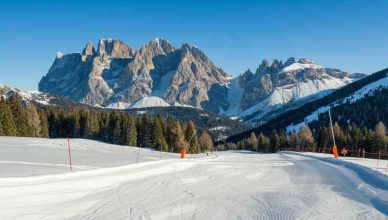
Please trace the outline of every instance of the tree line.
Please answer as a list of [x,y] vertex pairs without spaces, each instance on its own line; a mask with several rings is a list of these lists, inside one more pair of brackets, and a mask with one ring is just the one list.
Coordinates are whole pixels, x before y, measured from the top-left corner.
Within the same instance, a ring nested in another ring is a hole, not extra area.
[[[184,122],[180,122],[169,117],[165,120],[159,115],[152,117],[147,114],[139,116],[134,116],[124,112],[108,111],[98,111],[80,107],[72,107],[67,109],[47,106],[45,107],[37,107],[31,103],[23,103],[16,94],[5,99],[3,96],[0,100],[0,136],[27,136],[32,137],[69,138],[83,138],[92,139],[114,144],[134,146],[153,149],[168,152],[180,152],[184,145],[189,153],[198,153],[207,150],[213,150],[213,145],[212,138],[206,131],[196,132],[196,126],[192,121]],[[190,143],[186,147],[185,144],[191,139]]]
[[[318,148],[326,148],[330,152],[331,147],[334,145],[332,137],[331,127],[327,126],[323,126],[316,129],[311,129],[308,127],[303,127],[297,132],[286,133],[284,130],[279,133],[274,129],[269,136],[262,133],[257,134],[251,131],[250,137],[241,140],[236,143],[231,142],[217,145],[216,148],[222,150],[243,150],[245,149],[260,152],[276,152],[282,149],[287,149],[291,148],[296,150],[307,149],[314,151],[318,151]],[[346,148],[349,156],[358,156],[360,148],[361,150],[369,153],[365,157],[378,157],[378,153],[381,149],[382,154],[388,154],[388,139],[386,125],[381,121],[375,125],[374,129],[360,128],[355,125],[350,125],[343,129],[336,122],[333,126],[333,130],[336,144],[339,149]]]

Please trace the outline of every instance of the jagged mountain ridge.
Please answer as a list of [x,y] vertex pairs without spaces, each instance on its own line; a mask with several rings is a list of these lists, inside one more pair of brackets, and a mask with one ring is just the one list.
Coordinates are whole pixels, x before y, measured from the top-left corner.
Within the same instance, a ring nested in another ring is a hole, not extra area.
[[[197,47],[184,44],[178,49],[165,39],[157,38],[137,50],[119,40],[103,39],[99,40],[97,52],[91,42],[87,43],[82,53],[63,54],[58,52],[54,62],[48,73],[39,83],[39,91],[51,93],[67,97],[73,100],[95,106],[128,108],[141,99],[150,96],[160,97],[170,105],[189,106],[200,108],[224,115],[240,117],[247,121],[256,122],[274,110],[281,111],[280,107],[287,104],[291,107],[321,97],[325,91],[339,88],[353,81],[352,75],[339,69],[325,68],[308,59],[300,59],[290,58],[285,62],[274,60],[271,65],[265,59],[254,74],[249,70],[235,78],[231,77],[218,67],[201,51]],[[361,77],[359,73],[353,77]]]
[[[82,54],[58,54],[52,66],[47,74],[39,83],[39,90],[64,96],[86,104],[104,106],[117,102],[133,103],[146,96],[157,94],[169,103],[179,103],[200,108],[207,102],[209,106],[218,101],[211,96],[212,90],[217,91],[216,85],[225,86],[227,81],[225,72],[213,64],[208,57],[195,47],[184,44],[178,50],[166,40],[158,38],[145,45],[138,51],[119,40],[105,39],[100,39],[97,52],[89,41]],[[169,79],[166,83],[166,77]]]

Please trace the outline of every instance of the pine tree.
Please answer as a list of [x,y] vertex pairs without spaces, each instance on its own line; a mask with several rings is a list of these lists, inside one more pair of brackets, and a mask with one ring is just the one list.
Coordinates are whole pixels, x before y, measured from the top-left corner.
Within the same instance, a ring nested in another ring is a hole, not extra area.
[[178,120],[176,123],[176,130],[177,141],[174,146],[174,152],[180,152],[182,148],[184,148],[186,143],[184,133],[180,122]]
[[140,147],[147,148],[152,148],[151,138],[151,134],[152,124],[151,120],[148,114],[144,114],[142,118],[140,123],[137,124],[139,124],[137,132],[138,134],[138,143]]
[[268,152],[269,150],[269,139],[261,132],[259,135],[258,140],[258,144],[257,146],[259,151],[262,152]]
[[249,149],[257,151],[258,140],[254,132],[251,132],[250,137],[248,140],[248,147]]
[[333,145],[332,143],[332,141],[333,143],[330,131],[331,132],[329,128],[325,127],[321,127],[318,132],[317,143],[318,147],[328,147]]
[[164,137],[163,130],[163,121],[161,117],[156,117],[153,122],[152,127],[151,138],[151,142],[154,149],[161,151],[168,151],[168,146],[166,141]]
[[39,131],[40,136],[38,137],[45,137],[45,138],[49,137],[49,131],[48,127],[49,127],[46,113],[43,111],[39,111],[40,127],[40,133]]
[[166,140],[169,147],[169,151],[172,152],[179,152],[179,151],[184,144],[184,141],[181,127],[179,122],[175,122],[172,117],[169,116],[167,119],[166,128]]
[[291,148],[295,148],[300,149],[299,142],[299,138],[297,133],[296,132],[292,132],[288,137],[288,141]]
[[26,109],[23,107],[17,94],[13,96],[9,97],[8,102],[10,105],[11,110],[13,115],[13,119],[15,124],[17,133],[15,134],[18,136],[32,136],[33,130],[32,132],[32,127],[30,126],[28,118]]
[[201,151],[205,151],[206,150],[211,152],[212,150],[213,152],[214,145],[213,147],[213,142],[211,136],[205,131],[204,130],[201,134],[201,135],[199,139],[199,143],[200,145]]
[[298,145],[301,147],[305,148],[314,147],[314,139],[311,131],[309,127],[305,127],[301,128],[298,135],[299,137],[299,141]]
[[127,127],[126,132],[127,130],[126,136],[126,140],[129,146],[137,146],[137,133],[136,124],[136,120],[135,120],[131,117],[129,117],[127,123]]
[[1,97],[0,106],[0,123],[3,131],[2,132],[4,135],[9,136],[15,136],[17,135],[17,131],[13,116],[12,111],[8,103]]
[[289,146],[289,145],[286,134],[285,134],[284,130],[281,131],[280,140],[280,147],[283,148],[288,148]]
[[384,124],[380,121],[375,127],[375,147],[374,151],[377,152],[380,150],[383,150],[384,152],[388,152],[387,151],[386,147],[387,148],[386,144],[387,140],[386,133],[386,128]]
[[273,130],[271,136],[271,140],[270,145],[271,143],[271,151],[274,152],[275,152],[279,151],[280,145],[280,138],[277,133],[276,130]]
[[187,144],[188,142],[188,152],[193,153],[199,152],[198,151],[198,140],[195,134],[195,130],[196,131],[194,123],[191,120],[187,123],[185,131],[185,136],[184,134]]
[[33,104],[28,104],[27,109],[29,124],[31,125],[32,129],[32,135],[35,137],[40,137],[41,127],[40,117],[37,111],[37,110]]

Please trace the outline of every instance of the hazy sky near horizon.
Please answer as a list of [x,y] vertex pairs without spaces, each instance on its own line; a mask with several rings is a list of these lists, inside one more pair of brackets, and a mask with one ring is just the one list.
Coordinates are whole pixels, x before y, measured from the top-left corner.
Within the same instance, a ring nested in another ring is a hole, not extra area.
[[45,75],[53,62],[57,51],[68,53],[81,51],[87,42],[91,41],[96,45],[99,38],[113,38],[120,39],[138,49],[144,44],[157,37],[166,38],[177,47],[186,42],[198,47],[220,67],[230,74],[236,76],[249,68],[256,69],[263,58],[270,60],[277,58],[284,60],[291,56],[310,58],[327,67],[335,67],[351,72],[371,73],[388,66],[388,1],[382,0],[367,1],[355,0],[292,0],[252,1],[248,0],[230,1],[168,1],[118,1],[86,0],[42,1],[9,1],[1,3],[0,24],[0,83],[26,90],[37,90],[39,80]]

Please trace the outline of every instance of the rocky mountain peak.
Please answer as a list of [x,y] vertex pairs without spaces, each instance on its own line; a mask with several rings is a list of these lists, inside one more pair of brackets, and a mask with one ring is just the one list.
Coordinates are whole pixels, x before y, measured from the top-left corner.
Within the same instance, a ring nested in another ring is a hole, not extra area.
[[100,39],[99,41],[97,54],[101,55],[101,56],[105,54],[111,56],[111,57],[122,58],[127,58],[135,56],[136,50],[130,47],[122,41],[114,39]]
[[279,70],[283,68],[283,66],[282,61],[277,60],[279,59],[274,59],[271,65],[271,68],[274,69]]
[[166,54],[171,53],[169,52],[175,51],[175,47],[167,40],[163,38],[155,38],[154,40],[149,43],[156,43],[156,44],[159,48],[160,49]]
[[283,67],[287,67],[291,65],[296,62],[296,59],[293,57],[291,57],[287,59],[283,66]]
[[168,40],[157,38],[143,45],[138,52],[120,40],[110,39],[103,39],[99,40],[97,52],[95,51],[92,43],[88,43],[82,53],[59,55],[60,59],[56,59],[46,76],[39,82],[39,90],[64,96],[76,101],[92,105],[109,106],[115,103],[124,103],[129,106],[143,97],[156,96],[161,98],[170,104],[179,103],[185,105],[189,105],[200,108],[210,109],[216,112],[221,108],[225,110],[227,108],[226,95],[228,78],[226,73],[215,65],[204,53],[197,48],[184,44],[180,49],[176,49]]
[[304,58],[300,58],[298,61],[298,63],[305,64],[317,64],[317,63],[310,59]]
[[56,55],[56,59],[61,59],[62,58],[64,54],[61,52],[57,52]]
[[82,55],[88,56],[92,56],[96,54],[96,52],[94,46],[92,42],[88,42],[83,50]]

